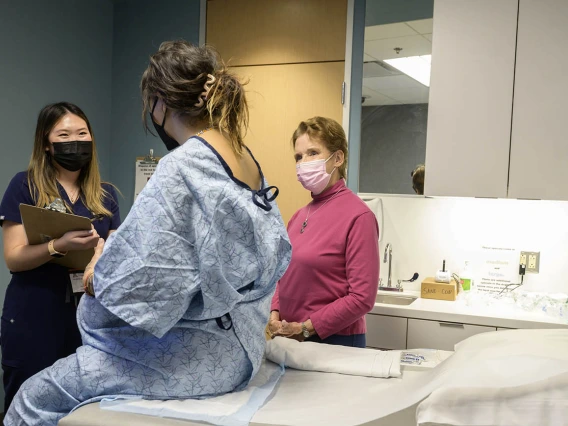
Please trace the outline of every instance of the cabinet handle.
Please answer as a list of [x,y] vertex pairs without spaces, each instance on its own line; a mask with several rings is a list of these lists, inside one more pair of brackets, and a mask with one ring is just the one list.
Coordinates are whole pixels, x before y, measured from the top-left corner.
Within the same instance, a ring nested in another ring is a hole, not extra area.
[[453,323],[439,322],[439,325],[443,327],[461,328],[463,329],[464,328],[464,324],[458,323]]

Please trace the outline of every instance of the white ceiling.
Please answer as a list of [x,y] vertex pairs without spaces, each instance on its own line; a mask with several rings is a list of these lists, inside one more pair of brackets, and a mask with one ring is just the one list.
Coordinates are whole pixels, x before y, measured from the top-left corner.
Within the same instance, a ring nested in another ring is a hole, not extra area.
[[[425,55],[430,55],[432,50],[431,45],[433,23],[432,19],[414,21],[366,27],[365,34],[363,84],[363,95],[366,99],[363,106],[420,103],[428,103],[429,88],[384,63],[378,64],[374,62],[392,58]],[[401,48],[400,53],[396,53],[395,48]]]

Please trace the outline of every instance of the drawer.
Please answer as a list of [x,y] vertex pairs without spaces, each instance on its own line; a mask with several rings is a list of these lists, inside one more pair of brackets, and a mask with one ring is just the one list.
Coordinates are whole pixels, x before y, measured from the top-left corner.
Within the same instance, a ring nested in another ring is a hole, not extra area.
[[407,347],[411,349],[426,348],[453,351],[455,344],[473,335],[485,332],[496,331],[496,327],[481,326],[466,324],[425,320],[408,319],[408,328]]
[[367,347],[382,349],[406,349],[407,318],[395,317],[379,315],[366,314],[366,323],[367,327],[366,340]]

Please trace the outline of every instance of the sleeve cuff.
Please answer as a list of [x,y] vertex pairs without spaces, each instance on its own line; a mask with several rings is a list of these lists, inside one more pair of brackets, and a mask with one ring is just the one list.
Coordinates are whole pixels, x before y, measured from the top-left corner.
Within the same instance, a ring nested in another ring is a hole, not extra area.
[[1,215],[0,213],[0,227],[3,226],[4,222],[5,221],[9,221],[14,222],[20,224],[22,224],[21,216],[19,215],[18,214],[16,218],[16,215]]
[[324,322],[321,316],[322,315],[317,312],[315,312],[310,316],[309,320],[310,319],[314,328],[315,332],[319,338],[323,340],[324,339],[332,335],[333,334],[324,324]]

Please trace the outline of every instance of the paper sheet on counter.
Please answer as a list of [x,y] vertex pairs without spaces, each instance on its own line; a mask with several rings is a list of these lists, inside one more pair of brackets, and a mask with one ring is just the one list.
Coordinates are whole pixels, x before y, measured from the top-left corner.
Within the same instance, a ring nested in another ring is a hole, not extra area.
[[502,247],[492,247],[482,246],[479,278],[476,284],[477,290],[482,292],[499,293],[508,285],[517,283],[519,280],[518,270],[519,264],[519,257],[517,249]]

